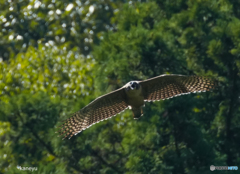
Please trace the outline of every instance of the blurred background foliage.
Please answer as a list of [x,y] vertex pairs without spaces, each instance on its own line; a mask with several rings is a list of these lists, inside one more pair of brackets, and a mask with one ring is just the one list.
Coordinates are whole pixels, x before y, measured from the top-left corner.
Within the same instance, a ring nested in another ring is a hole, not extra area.
[[[49,0],[40,1],[36,0],[2,0],[0,4],[0,144],[0,173],[19,173],[17,166],[38,168],[37,173],[144,173],[180,174],[189,173],[212,173],[209,169],[210,165],[223,166],[234,166],[240,164],[240,153],[239,149],[240,139],[240,31],[240,2],[233,0],[200,0],[196,1],[186,0],[150,0],[146,1],[108,0],[67,0],[63,1]],[[144,109],[145,115],[138,120],[133,120],[131,111],[127,111],[115,117],[97,124],[68,140],[63,141],[55,133],[60,122],[69,117],[69,114],[78,110],[86,105],[96,97],[121,87],[130,80],[142,80],[162,74],[176,74],[209,76],[218,79],[220,87],[212,92],[188,95],[154,103],[147,103]]]

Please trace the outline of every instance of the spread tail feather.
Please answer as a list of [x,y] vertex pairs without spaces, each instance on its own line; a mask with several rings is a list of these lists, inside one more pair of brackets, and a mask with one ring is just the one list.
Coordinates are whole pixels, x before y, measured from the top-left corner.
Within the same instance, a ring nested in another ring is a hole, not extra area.
[[134,119],[136,119],[140,118],[143,114],[143,112],[142,107],[136,108],[133,107],[132,109],[133,113]]

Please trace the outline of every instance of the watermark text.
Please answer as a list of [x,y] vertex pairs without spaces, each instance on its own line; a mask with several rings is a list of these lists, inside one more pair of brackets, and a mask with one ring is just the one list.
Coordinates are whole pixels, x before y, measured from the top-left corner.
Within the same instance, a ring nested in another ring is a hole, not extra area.
[[37,171],[37,167],[25,167],[17,166],[17,169],[24,171],[28,170],[31,171]]
[[217,166],[211,165],[210,168],[211,171],[218,170],[238,170],[238,166]]

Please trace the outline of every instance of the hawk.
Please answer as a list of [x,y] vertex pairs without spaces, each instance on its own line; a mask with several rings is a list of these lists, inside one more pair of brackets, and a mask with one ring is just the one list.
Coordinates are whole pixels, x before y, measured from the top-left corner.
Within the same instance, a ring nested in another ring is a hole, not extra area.
[[131,81],[129,82],[121,88],[107,94],[99,97],[80,110],[72,114],[72,116],[66,120],[64,124],[61,125],[59,131],[60,135],[64,135],[63,139],[67,137],[71,138],[72,136],[77,134],[89,127],[98,122],[109,118],[123,111],[128,108],[132,110],[134,119],[137,119],[143,115],[142,106],[143,108],[145,102],[157,101],[167,99],[185,94],[208,91],[216,86],[216,82],[214,80],[204,77],[196,76],[174,75],[161,75],[156,77],[141,81]]

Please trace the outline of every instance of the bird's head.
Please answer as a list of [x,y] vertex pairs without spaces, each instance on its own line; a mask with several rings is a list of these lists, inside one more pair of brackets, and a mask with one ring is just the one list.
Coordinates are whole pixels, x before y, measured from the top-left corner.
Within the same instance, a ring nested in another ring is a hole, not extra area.
[[131,81],[130,83],[129,81],[129,87],[128,85],[129,91],[131,89],[132,90],[136,89],[137,91],[140,87],[139,83],[135,81]]

